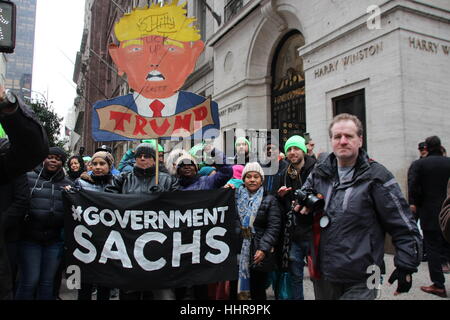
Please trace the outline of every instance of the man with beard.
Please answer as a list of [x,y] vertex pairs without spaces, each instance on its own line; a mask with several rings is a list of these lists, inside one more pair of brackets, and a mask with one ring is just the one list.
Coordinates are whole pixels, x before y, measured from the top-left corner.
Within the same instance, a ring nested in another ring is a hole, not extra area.
[[304,138],[295,134],[286,141],[284,148],[287,156],[288,166],[277,175],[278,180],[276,188],[282,212],[282,230],[286,241],[279,241],[283,246],[279,248],[278,252],[282,255],[282,269],[285,269],[287,264],[292,277],[292,291],[294,300],[304,300],[303,287],[303,278],[304,260],[307,255],[310,241],[312,237],[312,218],[308,216],[301,216],[292,214],[291,209],[292,203],[295,199],[294,192],[301,187],[314,167],[316,160],[307,155],[307,149]]

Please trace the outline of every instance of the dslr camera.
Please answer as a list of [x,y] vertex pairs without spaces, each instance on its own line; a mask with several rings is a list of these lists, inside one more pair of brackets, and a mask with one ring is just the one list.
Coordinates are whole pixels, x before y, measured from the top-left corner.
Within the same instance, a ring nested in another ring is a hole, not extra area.
[[299,205],[304,206],[313,211],[324,208],[325,202],[322,195],[311,189],[307,189],[303,191],[299,189],[294,192],[294,196],[297,201]]

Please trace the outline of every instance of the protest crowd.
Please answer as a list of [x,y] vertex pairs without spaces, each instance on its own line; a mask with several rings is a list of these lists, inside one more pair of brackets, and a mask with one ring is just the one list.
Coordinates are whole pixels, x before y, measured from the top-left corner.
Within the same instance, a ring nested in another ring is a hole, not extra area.
[[[87,258],[79,259],[80,269],[85,273],[78,288],[78,300],[108,300],[118,295],[121,300],[159,299],[170,300],[266,300],[266,288],[273,287],[276,299],[303,299],[303,281],[305,265],[314,284],[315,299],[375,299],[376,289],[367,287],[367,266],[375,265],[383,269],[384,237],[386,232],[390,234],[396,250],[394,262],[396,268],[388,282],[398,281],[397,293],[409,292],[413,275],[422,259],[422,243],[424,239],[433,284],[429,287],[421,287],[422,291],[446,297],[443,272],[448,272],[448,186],[450,169],[438,137],[429,137],[420,145],[428,154],[413,163],[409,171],[410,200],[405,200],[393,175],[361,148],[362,127],[358,119],[347,113],[335,117],[328,128],[333,151],[329,153],[314,154],[303,137],[294,134],[283,146],[269,139],[265,141],[263,161],[254,161],[255,156],[251,154],[251,141],[245,137],[235,139],[234,155],[226,155],[206,141],[189,150],[177,149],[167,150],[155,140],[144,140],[128,151],[119,162],[114,160],[110,146],[102,145],[90,156],[79,154],[69,157],[60,147],[51,147],[35,156],[43,162],[33,169],[36,161],[29,163],[15,175],[6,170],[2,193],[2,263],[2,291],[4,299],[31,300],[53,300],[58,298],[62,277],[68,265],[67,257],[87,255],[85,250],[92,250],[85,240],[95,241],[97,237],[67,236],[76,233],[65,220],[74,220],[65,203],[64,197],[84,192],[99,203],[107,201],[110,209],[115,197],[123,196],[116,201],[124,202],[153,196],[155,204],[163,194],[192,208],[205,206],[191,202],[204,197],[230,195],[228,203],[234,205],[235,209],[202,210],[204,217],[183,215],[178,218],[160,211],[131,211],[129,218],[131,230],[158,231],[168,225],[183,225],[184,229],[229,221],[223,233],[207,234],[199,248],[205,243],[224,254],[218,243],[221,235],[228,234],[228,264],[224,268],[211,264],[214,249],[203,258],[187,247],[175,260],[175,249],[165,257],[173,256],[172,267],[181,265],[185,271],[205,263],[205,274],[190,284],[178,286],[176,277],[165,271],[166,279],[158,279],[156,287],[143,279],[131,279],[127,286],[128,274],[120,269],[106,267],[113,260],[123,261],[116,246],[105,244],[99,263],[92,269],[82,267]],[[88,215],[85,211],[79,221],[107,229],[110,221],[103,212]],[[145,258],[138,259],[136,240],[135,259],[146,272],[136,273],[137,277],[145,277],[158,269]],[[9,133],[10,140],[3,143],[3,150],[15,151],[14,133]],[[425,170],[435,170],[432,186],[427,186]],[[192,236],[181,236],[179,242],[192,243]],[[137,280],[146,282],[145,287],[133,287]],[[8,132],[7,116],[0,119]],[[420,221],[425,238],[421,236],[416,218]],[[110,286],[104,278],[124,286]],[[428,188],[433,188],[432,199],[428,199]],[[12,158],[6,157],[2,163],[7,165]],[[161,283],[172,283],[167,287],[161,287]]]
[[[99,147],[91,154],[84,154],[84,148],[71,155],[61,148],[49,145],[42,126],[27,106],[0,90],[0,122],[9,138],[0,140],[0,300],[57,300],[63,285],[78,292],[78,300],[173,300],[267,300],[266,291],[271,286],[277,300],[303,300],[305,272],[309,273],[316,300],[373,300],[384,278],[396,288],[395,295],[407,293],[413,285],[414,275],[424,258],[428,262],[431,284],[420,288],[423,292],[447,298],[444,273],[449,272],[450,162],[438,136],[430,136],[418,145],[421,158],[413,162],[408,171],[408,199],[404,196],[393,174],[363,149],[363,126],[356,116],[346,113],[337,114],[328,125],[330,152],[314,153],[315,144],[309,135],[294,134],[281,144],[278,135],[254,139],[245,133],[225,142],[234,148],[218,148],[220,139],[207,139],[201,134],[208,129],[220,129],[217,103],[208,98],[179,90],[193,70],[205,44],[176,0],[171,5],[152,6],[125,14],[114,27],[117,42],[109,46],[109,52],[120,75],[127,73],[131,93],[96,103],[93,108],[92,135]],[[139,28],[147,11],[162,11],[177,29],[176,33],[165,32],[166,20],[146,29]],[[394,272],[386,274],[384,258],[386,234],[390,235],[394,249]],[[110,141],[133,140],[133,146],[119,159],[114,159]],[[181,140],[200,132],[200,143],[171,145],[167,139]],[[370,269],[379,271],[380,277],[373,279]]]

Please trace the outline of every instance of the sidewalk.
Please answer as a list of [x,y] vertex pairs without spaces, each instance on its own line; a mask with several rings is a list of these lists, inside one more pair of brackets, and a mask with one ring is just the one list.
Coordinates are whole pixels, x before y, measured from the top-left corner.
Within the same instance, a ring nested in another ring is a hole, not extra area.
[[[420,286],[427,286],[431,284],[429,277],[427,262],[422,262],[419,267],[417,273],[413,274],[413,284],[411,289],[408,293],[395,296],[393,294],[397,286],[397,282],[392,286],[388,285],[387,280],[394,269],[393,260],[393,255],[387,254],[385,256],[386,270],[386,274],[383,278],[383,283],[378,300],[450,300],[450,274],[445,274],[448,298],[441,298],[437,296],[425,293],[420,290]],[[307,269],[306,267],[305,269],[304,292],[305,300],[314,300],[314,294],[312,282],[310,281]],[[60,296],[64,300],[75,300],[77,296],[76,290],[68,290],[65,284],[65,280],[64,278]],[[268,300],[273,300],[274,298],[273,291],[268,288]],[[117,298],[113,300],[118,300]]]

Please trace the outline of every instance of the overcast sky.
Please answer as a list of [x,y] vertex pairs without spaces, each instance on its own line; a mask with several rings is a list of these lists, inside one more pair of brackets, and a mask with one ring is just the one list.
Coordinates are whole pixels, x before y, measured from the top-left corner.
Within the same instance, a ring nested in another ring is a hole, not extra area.
[[53,105],[56,112],[62,117],[66,117],[69,109],[72,108],[74,99],[76,95],[75,86],[72,80],[76,55],[80,47],[84,23],[84,12],[85,0],[37,0],[36,25],[34,55],[33,77],[32,90],[40,92],[47,97],[49,102],[53,101]]

